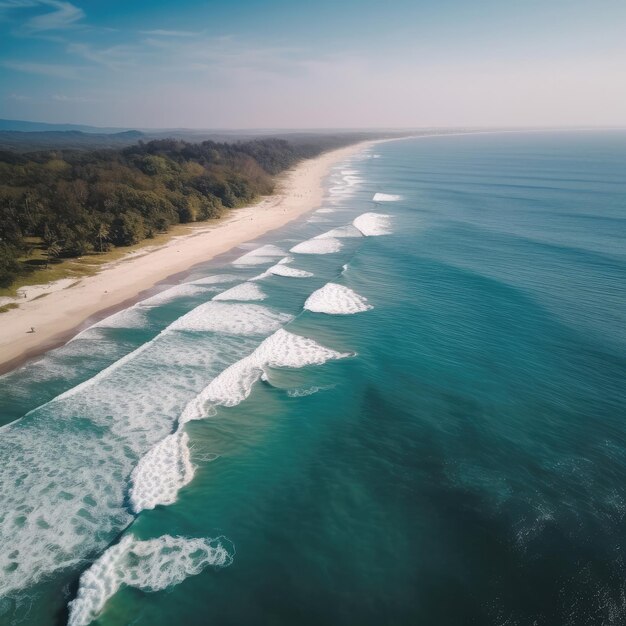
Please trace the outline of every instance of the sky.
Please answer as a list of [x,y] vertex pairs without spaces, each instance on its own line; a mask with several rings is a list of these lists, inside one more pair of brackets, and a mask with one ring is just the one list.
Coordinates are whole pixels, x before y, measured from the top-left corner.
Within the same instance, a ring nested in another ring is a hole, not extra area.
[[132,128],[390,128],[458,126],[626,126],[626,0],[219,0],[149,0],[0,0],[0,118]]

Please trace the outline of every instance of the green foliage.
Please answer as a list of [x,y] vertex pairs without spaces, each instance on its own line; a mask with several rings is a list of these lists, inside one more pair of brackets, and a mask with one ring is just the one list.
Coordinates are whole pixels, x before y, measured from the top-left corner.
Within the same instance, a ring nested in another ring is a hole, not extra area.
[[20,155],[10,152],[0,152],[0,287],[10,286],[18,275],[30,267],[24,258],[29,252],[28,238],[39,238],[43,243],[43,257],[47,266],[60,257],[77,257],[92,251],[103,252],[114,246],[129,246],[167,230],[170,225],[217,218],[227,209],[245,205],[257,196],[272,192],[274,175],[294,165],[298,160],[315,155],[340,140],[332,138],[326,141],[291,143],[281,139],[263,139],[229,144],[210,141],[194,144],[174,139],[144,142],[119,150],[74,151],[70,150],[46,151]]
[[9,245],[4,242],[0,241],[0,287],[7,287],[11,285],[19,273],[20,267],[17,259],[19,252],[15,247]]
[[129,246],[137,243],[146,237],[147,233],[145,223],[143,217],[135,211],[130,210],[122,213],[117,217],[113,221],[110,232],[111,239],[114,244],[120,246]]

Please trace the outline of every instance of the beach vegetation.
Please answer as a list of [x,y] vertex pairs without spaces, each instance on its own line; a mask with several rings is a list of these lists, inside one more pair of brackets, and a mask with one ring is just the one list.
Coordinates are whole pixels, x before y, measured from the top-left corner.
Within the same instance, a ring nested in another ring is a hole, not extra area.
[[10,151],[0,152],[0,289],[30,282],[29,276],[44,270],[48,273],[65,260],[96,257],[117,248],[127,248],[165,233],[173,226],[218,218],[228,211],[250,203],[257,197],[272,193],[276,175],[291,167],[301,159],[314,156],[326,149],[349,143],[347,138],[323,137],[291,142],[276,137],[230,143],[209,141],[190,143],[177,139],[163,139],[139,143],[121,149],[79,150],[49,150],[18,154]]

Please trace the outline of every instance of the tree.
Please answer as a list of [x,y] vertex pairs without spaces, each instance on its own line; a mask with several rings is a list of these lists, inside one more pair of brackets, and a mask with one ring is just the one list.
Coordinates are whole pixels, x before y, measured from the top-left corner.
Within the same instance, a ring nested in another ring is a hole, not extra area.
[[100,222],[96,228],[95,237],[97,238],[99,245],[99,252],[103,253],[103,242],[107,241],[109,236],[110,228],[108,224],[104,222]]
[[53,240],[47,245],[46,250],[46,270],[49,266],[51,260],[58,258],[60,255],[62,250],[60,244],[56,241]]
[[0,240],[0,287],[7,287],[11,285],[17,276],[20,268],[18,257],[19,251],[14,247]]
[[145,224],[142,216],[134,211],[129,211],[118,216],[114,221],[111,228],[111,238],[116,245],[123,246],[127,246],[135,244],[145,238],[146,234]]
[[48,268],[52,259],[58,258],[61,252],[61,246],[56,232],[49,228],[47,224],[44,227],[43,242],[45,246],[46,262],[46,269]]

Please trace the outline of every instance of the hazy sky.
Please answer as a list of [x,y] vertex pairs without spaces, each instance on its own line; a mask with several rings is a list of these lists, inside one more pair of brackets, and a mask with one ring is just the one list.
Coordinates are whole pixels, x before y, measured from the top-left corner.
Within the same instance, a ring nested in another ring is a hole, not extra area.
[[210,1],[184,0],[96,0],[69,2],[57,0],[0,0],[0,117],[127,127],[276,128],[543,125],[626,125],[626,0],[249,0]]

